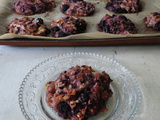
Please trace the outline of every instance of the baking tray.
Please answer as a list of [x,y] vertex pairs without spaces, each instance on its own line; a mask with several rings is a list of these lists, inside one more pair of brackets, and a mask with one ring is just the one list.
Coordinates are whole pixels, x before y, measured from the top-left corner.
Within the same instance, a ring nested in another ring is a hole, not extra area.
[[56,40],[38,39],[22,39],[24,38],[18,39],[14,39],[0,40],[0,44],[2,45],[6,45],[23,46],[98,46],[121,45],[147,45],[160,44],[160,36],[156,36],[158,37],[146,37],[128,38],[117,38],[99,39],[83,39],[69,40],[71,39],[65,40],[67,39],[58,40],[54,39]]
[[[155,44],[160,43],[160,32],[149,29],[146,28],[143,20],[145,16],[152,12],[159,11],[160,9],[160,4],[159,0],[141,0],[143,7],[143,8],[142,12],[129,14],[122,14],[124,15],[128,18],[132,20],[136,27],[139,29],[138,34],[118,35],[99,32],[97,30],[97,24],[105,14],[109,14],[111,15],[115,13],[109,11],[105,9],[105,1],[107,0],[84,0],[90,2],[95,5],[96,9],[96,10],[93,16],[85,17],[81,17],[86,20],[88,24],[87,28],[86,33],[68,36],[63,38],[58,38],[46,37],[21,35],[21,36],[13,34],[7,33],[6,28],[7,25],[15,18],[21,18],[25,16],[23,15],[19,15],[13,12],[12,7],[13,3],[18,0],[9,1],[11,0],[0,0],[1,3],[0,8],[0,44],[3,45],[13,45],[34,46],[44,46],[42,45],[49,46],[87,46],[108,45],[125,45],[146,44]],[[59,11],[59,5],[62,0],[55,0],[57,6],[53,12],[47,12],[42,14],[38,14],[30,16],[31,17],[35,17],[35,18],[39,17],[43,18],[46,25],[49,26],[50,22],[54,19],[57,19],[66,16]]]

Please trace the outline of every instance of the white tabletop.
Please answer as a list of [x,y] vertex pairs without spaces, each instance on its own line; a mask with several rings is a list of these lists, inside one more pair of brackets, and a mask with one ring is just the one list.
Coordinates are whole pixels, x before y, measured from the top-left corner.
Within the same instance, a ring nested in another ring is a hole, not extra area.
[[160,106],[160,50],[160,46],[139,46],[103,47],[22,47],[4,46],[0,46],[0,96],[1,94],[0,101],[0,120],[25,120],[24,116],[23,116],[19,106],[18,97],[19,88],[23,79],[28,72],[36,65],[42,61],[48,58],[55,56],[59,54],[73,52],[89,52],[101,54],[114,59],[124,66],[130,70],[137,80],[140,86],[142,97],[140,108],[138,112],[134,118],[134,120],[159,120]]

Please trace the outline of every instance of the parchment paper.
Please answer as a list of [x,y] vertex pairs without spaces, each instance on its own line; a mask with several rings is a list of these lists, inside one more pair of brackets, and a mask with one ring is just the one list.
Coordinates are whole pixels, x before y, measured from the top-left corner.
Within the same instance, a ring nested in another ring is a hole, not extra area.
[[[142,1],[143,9],[141,12],[137,13],[127,14],[122,14],[124,15],[132,21],[139,30],[137,34],[119,35],[100,32],[97,31],[97,24],[100,22],[101,18],[107,14],[111,15],[114,14],[116,14],[105,9],[105,4],[106,6],[105,0],[85,0],[95,5],[95,12],[92,16],[86,17],[82,17],[88,23],[86,32],[81,34],[71,35],[66,37],[58,38],[59,39],[93,39],[108,38],[112,38],[131,37],[135,37],[154,36],[160,36],[160,31],[156,31],[151,29],[152,28],[146,28],[144,22],[143,18],[149,14],[149,13],[157,11],[160,11],[160,0],[140,0]],[[42,39],[58,39],[56,38],[51,37],[51,33],[49,36],[45,37],[38,36],[24,35],[19,35],[8,33],[7,34],[6,26],[11,23],[11,21],[15,18],[21,18],[25,16],[23,15],[15,14],[12,8],[13,4],[16,0],[0,0],[0,39],[22,38]],[[48,28],[52,28],[50,26],[50,22],[54,19],[58,19],[64,16],[65,16],[60,10],[60,2],[63,0],[55,0],[56,2],[56,7],[53,12],[48,12],[41,14],[32,15],[31,17],[39,18],[37,17],[39,17],[43,19]]]

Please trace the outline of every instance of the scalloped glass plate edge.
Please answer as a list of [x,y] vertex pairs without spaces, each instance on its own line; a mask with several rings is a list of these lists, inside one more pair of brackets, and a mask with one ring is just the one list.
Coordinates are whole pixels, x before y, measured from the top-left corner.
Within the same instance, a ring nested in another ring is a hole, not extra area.
[[54,57],[49,58],[43,61],[37,65],[31,70],[30,71],[25,77],[22,82],[21,86],[20,86],[18,98],[20,107],[22,112],[24,116],[27,120],[30,120],[30,118],[27,113],[24,107],[22,99],[23,99],[23,90],[26,82],[29,77],[32,73],[32,72],[45,63],[46,63],[54,59],[56,59],[67,56],[74,55],[72,56],[77,55],[87,55],[92,56],[99,57],[105,60],[105,59],[110,61],[111,62],[112,62],[120,67],[124,69],[129,73],[127,74],[130,74],[134,80],[133,80],[136,85],[137,95],[137,101],[134,111],[130,117],[129,120],[132,120],[136,114],[140,106],[141,99],[141,95],[140,88],[138,82],[132,74],[128,69],[121,65],[115,60],[107,57],[103,55],[93,53],[81,52],[75,52],[73,53],[69,53],[58,55]]

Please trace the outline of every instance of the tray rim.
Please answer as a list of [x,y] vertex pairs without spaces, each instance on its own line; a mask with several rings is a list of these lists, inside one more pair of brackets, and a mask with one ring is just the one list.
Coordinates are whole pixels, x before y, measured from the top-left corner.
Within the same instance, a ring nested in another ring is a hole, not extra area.
[[23,38],[5,39],[1,39],[0,41],[0,45],[5,45],[22,46],[101,46],[118,45],[143,45],[147,44],[148,45],[159,44],[160,42],[160,36],[148,36],[146,37],[130,37],[112,38],[94,39],[60,39],[31,39]]

